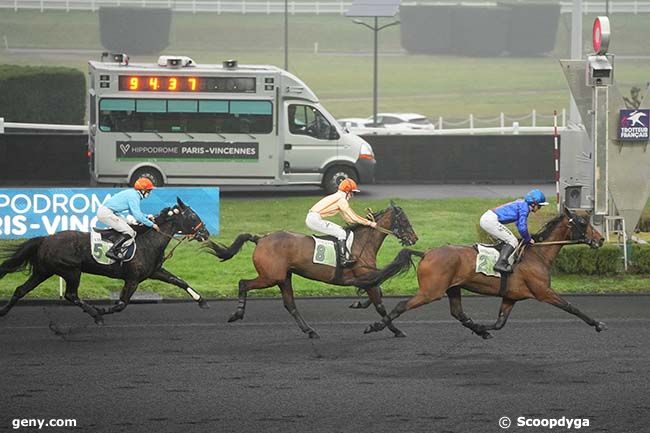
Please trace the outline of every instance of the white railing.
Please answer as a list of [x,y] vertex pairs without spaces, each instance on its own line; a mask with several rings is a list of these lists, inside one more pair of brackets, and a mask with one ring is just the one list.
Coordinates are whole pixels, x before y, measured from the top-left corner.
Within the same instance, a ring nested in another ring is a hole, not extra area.
[[[538,126],[538,122],[553,125],[554,115],[543,115],[533,109],[531,113],[525,116],[515,117],[508,116],[503,113],[493,118],[479,118],[470,113],[467,119],[456,121],[446,121],[443,117],[439,117],[435,123],[436,128],[432,130],[394,130],[383,128],[364,127],[360,128],[350,128],[351,132],[361,135],[457,135],[506,134],[554,134],[554,126]],[[565,131],[567,119],[565,108],[558,115],[558,131]]]
[[[206,0],[0,0],[0,9],[27,10],[39,10],[43,12],[51,10],[78,11],[96,11],[101,7],[129,7],[152,8],[168,8],[178,12],[205,13],[203,12],[247,14],[283,14],[285,9],[285,2],[281,0],[253,1],[246,0],[236,1]],[[288,1],[288,11],[290,15],[301,14],[335,14],[342,15],[351,7],[352,1]],[[646,0],[636,1],[609,2],[609,13],[626,13],[631,14],[650,13],[650,1]],[[406,6],[431,5],[496,6],[498,2],[411,2],[407,1],[400,4]],[[606,1],[583,1],[583,14],[589,14],[602,13],[606,12]],[[571,13],[573,5],[570,1],[560,2],[562,13]]]
[[53,131],[75,132],[88,133],[88,125],[77,125],[55,124],[40,124],[34,123],[12,122],[5,122],[4,118],[0,117],[0,134],[4,133],[6,129],[17,129]]

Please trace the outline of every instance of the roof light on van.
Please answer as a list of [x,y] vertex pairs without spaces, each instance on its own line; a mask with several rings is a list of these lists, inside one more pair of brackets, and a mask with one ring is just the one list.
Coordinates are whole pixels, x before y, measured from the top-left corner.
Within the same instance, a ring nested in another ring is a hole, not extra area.
[[111,62],[117,63],[124,66],[128,65],[129,61],[128,55],[123,53],[117,53],[103,52],[101,56],[101,60],[106,63]]
[[234,69],[238,67],[238,61],[233,59],[228,59],[230,60],[224,60],[222,64],[224,69]]
[[164,55],[159,57],[158,61],[158,65],[162,67],[177,68],[187,67],[190,66],[194,66],[195,62],[190,58],[186,56],[166,56]]

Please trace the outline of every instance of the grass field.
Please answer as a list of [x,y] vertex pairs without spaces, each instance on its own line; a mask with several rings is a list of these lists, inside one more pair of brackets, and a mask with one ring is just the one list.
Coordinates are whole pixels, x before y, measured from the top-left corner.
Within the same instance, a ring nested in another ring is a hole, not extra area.
[[[442,200],[399,200],[398,204],[405,210],[420,239],[414,249],[422,250],[447,244],[470,244],[479,240],[478,219],[484,210],[499,204],[504,200],[478,199],[446,199]],[[284,198],[276,200],[222,200],[221,219],[222,233],[213,239],[230,244],[238,233],[247,232],[261,234],[277,230],[287,230],[308,233],[303,221],[306,211],[318,197]],[[196,289],[207,297],[227,297],[236,295],[238,279],[255,277],[255,272],[250,259],[254,245],[250,243],[244,247],[241,253],[227,262],[219,262],[216,258],[201,251],[196,243],[180,246],[165,267],[190,283]],[[643,276],[587,277],[572,275],[558,275],[553,278],[553,287],[564,293],[578,293],[645,292],[650,291],[650,278]],[[121,289],[121,281],[89,275],[83,275],[80,292],[83,298],[103,298]],[[354,295],[353,288],[338,287],[294,277],[294,285],[297,296],[328,295]],[[384,283],[385,294],[410,294],[416,289],[415,273],[411,270],[408,274]],[[186,297],[186,293],[176,288],[156,281],[144,281],[139,290],[156,291],[167,297]],[[7,298],[13,293],[14,288],[25,280],[25,274],[11,274],[0,280],[0,297]],[[389,237],[380,251],[379,266],[387,264],[402,247],[395,238]],[[30,297],[58,297],[58,278],[52,278],[31,293]],[[388,200],[365,200],[360,196],[353,201],[353,207],[360,212],[367,207],[377,210],[388,206]],[[555,207],[551,205],[530,218],[531,231],[536,231],[542,224],[553,216]],[[252,295],[278,295],[278,288],[255,291]],[[7,240],[0,245],[8,245]]]
[[[568,90],[557,59],[567,57],[570,16],[563,15],[559,24],[556,49],[546,57],[524,58],[474,58],[447,56],[408,55],[401,52],[399,26],[390,27],[380,33],[379,86],[379,111],[420,112],[435,120],[439,115],[450,121],[465,119],[471,113],[481,118],[495,118],[502,112],[511,117],[525,116],[535,108],[539,114],[548,115],[569,107]],[[304,80],[319,96],[326,107],[337,117],[365,117],[372,113],[372,33],[343,16],[333,15],[310,16],[290,16],[289,69]],[[174,14],[169,48],[164,52],[189,55],[201,63],[218,63],[228,58],[236,58],[242,63],[283,65],[283,15]],[[86,71],[88,57],[98,58],[101,51],[97,14],[89,12],[48,12],[0,10],[0,36],[5,37],[9,48],[70,49],[97,51],[73,54],[23,53],[0,50],[0,63],[68,65]],[[615,76],[624,95],[632,85],[643,85],[650,80],[650,61],[645,50],[650,33],[646,15],[622,15],[612,18],[613,32],[611,51],[620,54],[646,56],[639,59],[617,59]],[[593,15],[584,17],[585,47],[587,51]],[[153,61],[153,55],[132,60]],[[538,124],[550,124],[550,119],[540,119]],[[318,53],[313,52],[318,43]]]

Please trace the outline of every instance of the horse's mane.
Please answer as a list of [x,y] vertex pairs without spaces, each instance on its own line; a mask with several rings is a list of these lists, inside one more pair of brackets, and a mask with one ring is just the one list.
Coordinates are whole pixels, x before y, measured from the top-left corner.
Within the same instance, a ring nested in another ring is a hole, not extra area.
[[[372,214],[373,218],[375,221],[378,219],[392,207],[393,206],[389,206],[388,208],[375,212]],[[367,227],[366,225],[359,223],[354,223],[346,226],[347,231],[348,230],[353,231],[360,227]]]
[[542,241],[548,237],[552,231],[562,220],[565,215],[561,214],[545,223],[545,225],[535,234],[531,237],[536,241]]

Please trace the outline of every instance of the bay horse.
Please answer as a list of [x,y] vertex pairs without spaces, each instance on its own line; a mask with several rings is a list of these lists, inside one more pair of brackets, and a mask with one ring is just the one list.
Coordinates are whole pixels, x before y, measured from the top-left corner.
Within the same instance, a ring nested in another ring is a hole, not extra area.
[[416,255],[422,258],[417,267],[418,292],[410,299],[399,302],[393,310],[379,322],[370,325],[366,328],[365,333],[380,331],[405,312],[440,299],[446,293],[449,299],[451,315],[475,333],[485,339],[492,337],[488,331],[503,328],[514,305],[517,301],[533,298],[557,307],[580,318],[599,332],[606,329],[605,324],[588,316],[572,305],[555,292],[550,285],[552,263],[565,243],[584,243],[595,249],[603,245],[603,237],[593,227],[588,219],[565,209],[564,213],[546,223],[540,232],[533,236],[535,243],[526,247],[519,262],[509,276],[496,322],[488,326],[476,323],[463,311],[461,301],[461,288],[484,295],[500,296],[500,278],[484,275],[475,271],[477,252],[473,246],[445,246],[429,250],[425,253],[404,249],[398,254],[394,261],[381,270],[365,274],[357,283],[363,286],[374,286],[397,274],[406,270],[412,265],[411,255]]
[[[404,211],[392,202],[389,207],[373,215],[379,229],[375,229],[357,223],[348,228],[355,233],[351,254],[358,259],[351,267],[343,268],[339,273],[335,267],[312,263],[315,241],[311,236],[285,231],[273,232],[262,237],[246,233],[239,235],[230,247],[212,242],[207,243],[208,252],[225,261],[231,258],[239,252],[245,242],[250,241],[256,244],[252,259],[258,275],[255,279],[243,279],[239,281],[238,304],[236,311],[229,318],[229,322],[243,319],[246,305],[247,291],[266,288],[276,285],[280,288],[285,307],[295,320],[302,331],[312,338],[319,338],[318,334],[302,317],[295,304],[292,282],[292,273],[310,279],[343,286],[354,286],[356,278],[371,270],[376,270],[376,259],[377,253],[388,233],[395,235],[405,247],[413,245],[418,239]],[[386,317],[386,310],[382,302],[380,286],[366,287],[368,295],[376,310],[382,317]],[[389,327],[396,337],[403,337],[405,334],[391,324]]]
[[[108,265],[100,264],[94,259],[90,244],[90,234],[77,231],[62,231],[52,235],[32,238],[21,243],[5,254],[8,258],[0,265],[0,277],[31,267],[31,274],[27,281],[16,289],[9,302],[0,309],[0,317],[6,315],[20,299],[50,277],[58,274],[66,283],[65,298],[91,316],[97,324],[103,324],[103,315],[120,312],[125,309],[141,281],[150,278],[166,282],[182,288],[203,308],[209,308],[204,298],[184,281],[163,268],[165,249],[175,234],[186,235],[198,241],[208,240],[209,233],[196,213],[178,197],[177,204],[172,207],[163,209],[154,221],[159,227],[159,232],[147,227],[134,226],[138,234],[136,238],[137,249],[134,258],[128,262]],[[107,309],[95,307],[80,299],[77,293],[82,273],[101,275],[111,278],[124,280],[119,301],[113,306]]]

